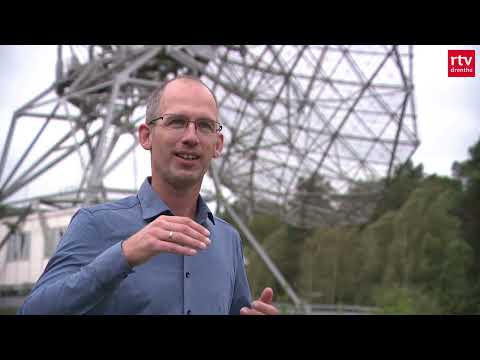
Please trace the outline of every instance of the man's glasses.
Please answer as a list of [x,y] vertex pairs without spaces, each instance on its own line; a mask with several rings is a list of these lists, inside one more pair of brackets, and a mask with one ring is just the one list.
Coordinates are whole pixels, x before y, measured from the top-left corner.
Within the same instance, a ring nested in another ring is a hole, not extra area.
[[209,119],[200,118],[195,120],[190,120],[187,116],[178,114],[165,114],[149,121],[149,126],[159,120],[160,120],[159,124],[163,127],[171,130],[180,131],[184,131],[188,126],[190,122],[194,122],[196,131],[204,135],[211,135],[221,132],[222,126],[219,122]]

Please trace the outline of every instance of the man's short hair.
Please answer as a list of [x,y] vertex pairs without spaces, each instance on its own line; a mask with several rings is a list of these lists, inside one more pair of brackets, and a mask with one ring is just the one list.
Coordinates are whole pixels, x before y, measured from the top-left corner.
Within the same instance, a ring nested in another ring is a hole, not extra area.
[[180,75],[172,79],[168,80],[163,83],[152,92],[147,101],[146,112],[146,118],[145,120],[147,124],[158,115],[157,113],[164,91],[168,84],[174,81],[184,79],[192,80],[197,82],[201,84],[207,88],[212,95],[214,99],[215,103],[218,109],[218,103],[215,95],[211,89],[199,78],[194,76],[184,74],[186,75]]

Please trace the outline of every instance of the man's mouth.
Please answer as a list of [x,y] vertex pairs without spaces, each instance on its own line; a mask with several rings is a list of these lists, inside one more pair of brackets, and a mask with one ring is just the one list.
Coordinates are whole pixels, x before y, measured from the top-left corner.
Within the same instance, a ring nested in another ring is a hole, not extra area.
[[175,155],[185,160],[196,160],[200,158],[198,155],[185,153],[176,153]]

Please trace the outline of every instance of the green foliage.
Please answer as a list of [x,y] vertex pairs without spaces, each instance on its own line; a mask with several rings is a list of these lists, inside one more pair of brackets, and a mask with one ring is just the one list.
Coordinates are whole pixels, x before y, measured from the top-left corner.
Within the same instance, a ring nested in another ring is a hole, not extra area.
[[261,243],[275,230],[279,228],[283,225],[282,220],[278,217],[272,215],[264,214],[256,214],[252,219],[249,224],[249,228],[255,236],[257,240]]
[[[375,221],[363,227],[316,228],[312,233],[286,226],[278,227],[265,240],[265,248],[301,297],[311,302],[366,305],[380,307],[382,313],[395,313],[424,314],[428,313],[451,314],[471,312],[475,308],[472,301],[472,286],[467,276],[473,260],[472,248],[461,237],[461,223],[452,210],[457,207],[461,196],[461,187],[457,181],[445,177],[429,176],[422,179],[399,208],[386,211]],[[259,291],[274,280],[265,265],[253,256],[248,275],[255,280],[255,290]],[[263,235],[267,233],[266,220],[257,222],[263,225]]]
[[[254,297],[259,296],[264,288],[268,286],[272,287],[276,295],[277,300],[285,298],[283,291],[267,267],[258,254],[250,249],[246,251],[246,257],[248,262],[247,267],[247,274],[250,280],[251,291]],[[285,275],[291,278],[289,275],[291,270],[288,259],[285,259],[285,247],[288,246],[286,226],[282,226],[273,232],[263,240],[263,247],[270,257]],[[285,262],[287,262],[287,266],[285,266]]]
[[319,229],[305,240],[302,251],[299,257],[298,288],[301,296],[311,302],[323,302],[330,303],[343,302],[352,303],[354,298],[353,286],[356,282],[357,269],[359,257],[356,254],[355,248],[356,230],[344,228],[330,228],[328,229]]
[[[374,216],[360,226],[328,226],[328,221],[321,222],[313,229],[307,230],[303,227],[288,226],[275,216],[255,213],[249,225],[252,231],[289,282],[303,299],[313,303],[355,304],[378,307],[381,314],[455,314],[480,313],[480,163],[480,141],[470,149],[471,159],[453,165],[455,177],[451,178],[424,174],[422,165],[414,166],[411,161],[396,169],[375,209]],[[254,296],[258,296],[265,286],[274,286],[277,301],[289,302],[287,296],[259,257],[247,244],[245,252],[248,262],[247,270]],[[304,180],[299,183],[297,201],[306,205],[320,205],[327,210],[331,205],[325,195],[333,190],[319,177]],[[382,186],[383,180],[354,184],[351,193],[360,193]],[[343,210],[351,208],[361,213],[361,204],[340,204]]]
[[6,307],[4,308],[0,308],[0,315],[16,315],[17,309],[18,308]]
[[406,315],[421,314],[425,315],[432,314],[439,314],[442,310],[436,299],[418,289],[406,288],[395,286],[391,287],[384,287],[378,288],[373,291],[373,297],[376,305],[379,309],[378,314],[389,315]]
[[[299,260],[302,250],[304,240],[308,234],[306,230],[282,224],[279,219],[271,216],[263,215],[256,215],[253,220],[251,227],[252,231],[256,237],[275,264],[284,275],[289,284],[295,288],[298,286]],[[272,287],[275,293],[276,300],[281,301],[288,302],[289,298],[281,286],[276,280],[260,257],[249,245],[244,252],[248,262],[247,269],[247,274],[250,280],[251,291],[254,295],[259,296],[262,290],[268,286]]]
[[457,213],[462,222],[462,233],[465,240],[473,247],[475,255],[475,264],[472,276],[476,278],[480,275],[480,198],[480,139],[476,144],[469,149],[470,159],[460,163],[456,161],[452,167],[455,177],[460,180],[464,185],[464,189],[462,193],[456,213]]
[[[362,274],[360,283],[366,285],[368,290],[362,292],[357,298],[357,303],[370,303],[381,307],[389,299],[391,294],[399,294],[399,302],[392,305],[407,309],[411,312],[422,311],[424,302],[431,303],[431,307],[435,312],[450,313],[460,313],[465,311],[468,295],[467,272],[472,260],[472,250],[461,238],[459,220],[451,214],[451,209],[456,205],[459,194],[458,183],[437,177],[429,177],[417,189],[412,192],[402,207],[395,211],[390,211],[361,231],[363,261],[359,268]],[[435,298],[435,302],[426,299]],[[422,295],[412,296],[417,293]]]
[[322,218],[322,223],[329,224],[332,220],[329,215],[333,209],[329,196],[334,192],[334,190],[330,183],[321,174],[313,174],[308,177],[300,177],[296,187],[296,193],[293,199],[290,203],[291,210],[293,210],[294,215],[291,215],[296,218],[298,226],[303,228],[307,227],[319,217],[316,217],[318,211],[322,211],[324,215]]
[[424,176],[423,165],[414,166],[412,161],[410,160],[395,169],[392,178],[386,182],[386,187],[383,195],[381,199],[378,203],[371,220],[374,221],[387,212],[393,210],[398,210],[405,202],[408,198],[410,194],[421,182]]
[[9,205],[4,204],[0,204],[0,219],[5,217],[12,216],[16,216],[20,214],[26,210],[27,209],[13,207]]

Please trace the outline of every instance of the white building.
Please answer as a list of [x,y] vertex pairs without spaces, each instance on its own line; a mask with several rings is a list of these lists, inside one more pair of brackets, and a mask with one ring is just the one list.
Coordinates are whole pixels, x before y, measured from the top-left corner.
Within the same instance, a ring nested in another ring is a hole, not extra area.
[[53,254],[60,239],[63,235],[77,209],[77,208],[62,210],[50,211],[41,214],[37,212],[28,215],[15,231],[8,236],[11,226],[17,222],[17,217],[8,217],[0,220],[0,241],[7,239],[4,245],[0,250],[0,308],[13,308],[19,306],[26,294],[36,282],[45,269],[49,259]]

